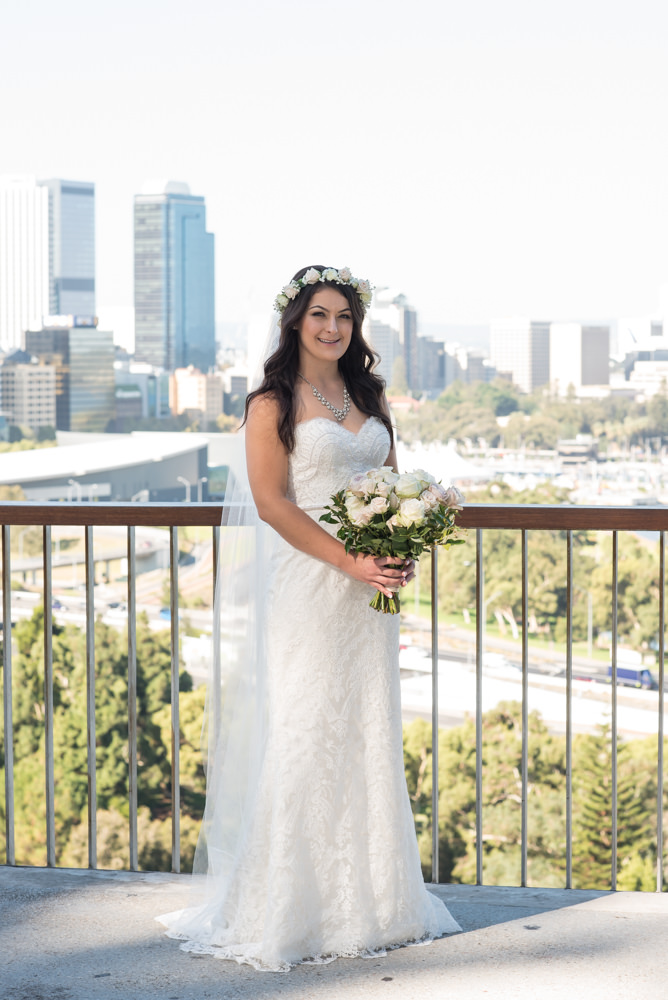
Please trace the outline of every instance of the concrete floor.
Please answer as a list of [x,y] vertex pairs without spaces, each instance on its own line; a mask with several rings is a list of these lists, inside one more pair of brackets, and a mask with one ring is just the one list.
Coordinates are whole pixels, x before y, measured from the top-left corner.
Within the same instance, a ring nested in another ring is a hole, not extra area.
[[181,952],[176,942],[165,937],[153,916],[188,904],[188,876],[0,867],[0,999],[7,1000],[236,1000],[280,997],[308,1000],[360,1000],[367,997],[394,1000],[544,1000],[662,1000],[668,996],[668,895],[447,885],[436,888],[465,931],[425,947],[400,948],[383,958],[338,960],[326,966],[301,966],[288,973],[259,973],[249,967]]

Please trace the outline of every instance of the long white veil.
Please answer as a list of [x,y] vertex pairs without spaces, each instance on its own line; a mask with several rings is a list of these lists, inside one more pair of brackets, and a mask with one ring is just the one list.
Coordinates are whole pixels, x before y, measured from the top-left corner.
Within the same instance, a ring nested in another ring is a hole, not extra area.
[[[233,919],[228,891],[253,816],[267,739],[267,664],[264,626],[269,565],[278,535],[259,518],[246,475],[245,436],[242,430],[237,433],[224,496],[213,619],[211,668],[209,674],[202,744],[207,784],[206,804],[192,871],[203,878],[195,878],[190,908],[160,917],[172,936],[198,942],[203,946],[221,925],[220,912]],[[279,342],[278,314],[272,322],[262,358],[262,367]],[[262,380],[257,372],[253,384]]]

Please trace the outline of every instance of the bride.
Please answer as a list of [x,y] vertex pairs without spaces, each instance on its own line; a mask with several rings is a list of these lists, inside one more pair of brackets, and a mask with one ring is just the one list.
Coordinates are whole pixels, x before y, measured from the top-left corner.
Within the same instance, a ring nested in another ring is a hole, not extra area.
[[333,528],[318,522],[324,504],[357,473],[396,462],[389,412],[380,377],[372,372],[376,358],[362,337],[362,323],[372,288],[348,271],[317,266],[299,270],[274,303],[281,316],[279,344],[265,363],[263,383],[247,398],[245,440],[248,481],[259,519],[271,526],[271,543],[259,545],[252,564],[262,577],[240,589],[258,608],[246,621],[245,651],[225,680],[222,707],[214,708],[214,738],[210,741],[206,812],[195,867],[207,872],[207,898],[201,905],[159,918],[185,949],[248,963],[259,969],[284,971],[296,964],[383,953],[384,949],[427,940],[461,929],[441,901],[425,889],[404,773],[398,657],[399,619],[368,607],[375,588],[389,595],[413,577],[413,564],[389,565],[387,559],[346,553]]

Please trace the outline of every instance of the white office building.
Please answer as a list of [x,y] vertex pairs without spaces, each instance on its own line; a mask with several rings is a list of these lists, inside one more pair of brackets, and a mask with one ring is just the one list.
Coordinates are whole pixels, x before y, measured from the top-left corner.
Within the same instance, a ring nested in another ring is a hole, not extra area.
[[53,276],[53,263],[50,248],[50,201],[48,188],[38,185],[34,177],[0,177],[0,349],[7,351],[21,348],[22,334],[30,325],[41,324],[41,317],[50,313],[50,299]]
[[95,250],[94,187],[92,183],[53,179],[39,180],[30,175],[0,177],[0,347],[5,350],[21,348],[25,330],[41,328],[43,317],[51,315],[95,316]]
[[493,320],[490,329],[490,360],[499,375],[510,377],[522,392],[530,393],[549,382],[550,348],[550,322],[539,322],[524,318]]
[[578,395],[584,386],[607,386],[609,382],[610,330],[608,326],[586,326],[579,323],[551,323],[550,328],[550,384],[556,393],[564,397],[573,389]]

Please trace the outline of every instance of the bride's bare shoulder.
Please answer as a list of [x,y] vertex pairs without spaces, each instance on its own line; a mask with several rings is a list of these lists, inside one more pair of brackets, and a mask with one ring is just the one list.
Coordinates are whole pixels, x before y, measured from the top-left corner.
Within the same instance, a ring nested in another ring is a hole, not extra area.
[[278,401],[272,394],[263,394],[254,398],[249,405],[247,421],[247,435],[262,437],[278,438],[278,427],[280,416],[280,409]]

